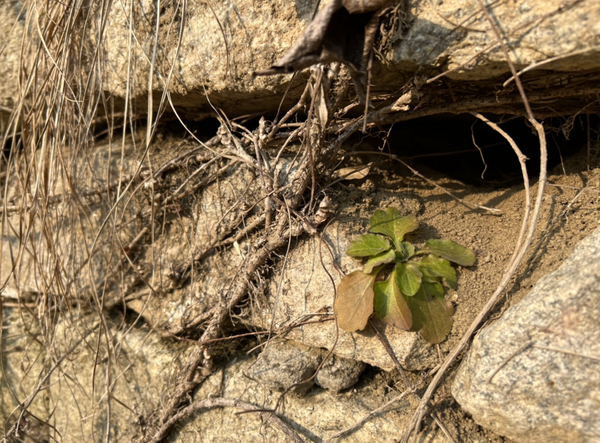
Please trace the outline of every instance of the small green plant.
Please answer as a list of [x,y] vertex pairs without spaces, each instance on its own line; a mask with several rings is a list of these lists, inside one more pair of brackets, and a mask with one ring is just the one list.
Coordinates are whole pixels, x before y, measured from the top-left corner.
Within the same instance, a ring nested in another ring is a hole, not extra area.
[[340,327],[346,331],[351,332],[364,329],[373,312],[387,324],[405,330],[418,331],[425,340],[432,343],[438,343],[444,340],[451,329],[454,310],[451,303],[444,298],[446,290],[443,283],[455,290],[457,282],[456,272],[450,262],[463,266],[471,266],[476,262],[475,254],[470,250],[450,240],[427,240],[423,249],[416,249],[414,245],[404,240],[404,235],[419,228],[415,216],[402,216],[395,207],[386,210],[377,210],[370,220],[370,233],[361,236],[350,244],[347,250],[349,256],[367,259],[363,270],[354,272],[344,277],[338,286],[334,309]]

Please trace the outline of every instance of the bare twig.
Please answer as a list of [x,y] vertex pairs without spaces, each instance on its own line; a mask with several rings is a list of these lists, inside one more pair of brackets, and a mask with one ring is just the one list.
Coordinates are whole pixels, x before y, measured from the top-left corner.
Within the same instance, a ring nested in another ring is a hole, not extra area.
[[543,197],[547,176],[547,154],[545,133],[543,127],[534,117],[529,102],[515,68],[510,58],[506,47],[493,20],[482,1],[478,0],[481,8],[494,31],[498,40],[502,47],[507,62],[511,68],[523,102],[527,111],[529,121],[537,131],[540,145],[540,175],[538,183],[538,191],[535,206],[530,219],[523,218],[521,232],[512,257],[509,262],[499,285],[486,304],[461,339],[459,343],[449,354],[436,375],[428,387],[414,415],[408,430],[404,437],[404,441],[408,440],[414,430],[414,437],[412,441],[416,442],[419,427],[427,404],[445,373],[457,357],[470,342],[472,336],[478,328],[480,324],[488,315],[508,285],[526,253],[533,240],[543,201]]
[[533,340],[531,340],[524,343],[520,346],[513,352],[507,357],[504,360],[490,375],[487,380],[487,383],[491,383],[496,374],[511,360],[517,355],[527,348],[533,344]]
[[547,350],[566,354],[580,357],[596,361],[600,361],[600,356],[587,354],[573,351],[565,349],[558,348],[550,346],[546,346],[534,344],[533,347],[539,349]]
[[172,416],[170,420],[165,424],[168,429],[179,421],[190,416],[192,414],[203,409],[209,409],[230,407],[240,409],[244,411],[255,412],[259,414],[263,419],[286,435],[291,442],[298,443],[304,443],[304,441],[293,429],[274,413],[263,409],[244,401],[219,397],[204,400],[194,403],[182,409]]
[[349,434],[353,432],[370,420],[370,419],[386,410],[388,407],[400,401],[410,394],[414,392],[414,388],[412,389],[408,389],[393,398],[381,406],[371,411],[364,417],[360,420],[352,425],[336,433],[324,440],[324,442],[329,442]]
[[[589,50],[581,50],[545,59],[537,62],[533,62],[528,66],[517,73],[517,76],[520,76],[525,73],[538,68],[544,65],[563,59],[578,55],[584,54],[589,52]],[[503,87],[506,88],[515,78],[515,76],[511,76],[509,79],[504,82]]]
[[[387,341],[387,339],[382,336],[371,320],[369,322],[376,335],[395,365],[401,375],[407,389],[418,401],[421,400],[419,396],[415,391],[416,387],[411,384],[396,356],[393,350]],[[455,439],[453,437],[449,432],[441,420],[434,411],[431,415],[436,423],[451,442],[456,443]]]

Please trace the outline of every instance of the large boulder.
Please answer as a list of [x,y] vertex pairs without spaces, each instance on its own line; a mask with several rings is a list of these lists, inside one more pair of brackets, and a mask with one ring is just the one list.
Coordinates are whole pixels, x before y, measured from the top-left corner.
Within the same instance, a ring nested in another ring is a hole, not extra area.
[[[156,42],[157,50],[153,90],[160,91],[169,77],[172,97],[180,112],[202,109],[210,113],[209,99],[213,106],[233,115],[277,109],[292,76],[259,77],[253,80],[252,73],[269,67],[286,53],[306,28],[318,3],[314,0],[254,2],[249,0],[209,3],[189,1],[184,22],[176,4],[169,4],[161,11],[158,41],[155,37],[156,10],[154,2],[147,0],[132,3],[121,0],[113,2],[104,43],[104,88],[123,98],[129,85],[135,96],[144,96],[147,90],[150,63]],[[378,57],[372,82],[374,91],[392,91],[402,86],[411,75],[423,67],[431,76],[451,68],[450,79],[465,81],[494,79],[510,71],[495,34],[477,2],[466,0],[424,2],[413,0],[401,3],[396,12],[399,25],[385,27],[390,33],[379,42]],[[565,6],[562,0],[528,0],[516,2],[498,2],[487,8],[506,39],[513,61],[518,69],[537,64],[539,69],[573,73],[600,68],[600,5],[596,2],[575,2]],[[304,76],[296,78],[286,96],[288,101],[297,99],[303,90]],[[128,77],[129,67],[133,66],[133,75]],[[182,25],[181,42],[177,35]],[[130,55],[134,63],[129,65]]]
[[600,323],[600,228],[583,240],[568,259],[555,271],[542,278],[524,300],[512,307],[497,321],[480,332],[460,367],[452,387],[453,395],[461,405],[480,425],[519,442],[535,443],[550,442],[595,442],[600,440],[600,422],[597,417],[600,406]]
[[[135,114],[145,113],[144,101],[150,88],[154,95],[154,106],[168,103],[160,94],[167,88],[179,114],[197,120],[212,115],[220,108],[229,116],[276,110],[283,99],[285,107],[295,102],[303,91],[306,74],[297,75],[290,86],[291,75],[253,78],[252,73],[268,68],[289,50],[307,27],[319,2],[312,0],[254,2],[250,0],[210,3],[190,0],[184,12],[180,3],[165,3],[157,13],[156,2],[149,0],[118,0],[110,3],[106,23],[102,14],[91,15],[87,34],[73,39],[85,38],[92,49],[100,47],[99,68],[103,78],[96,85],[118,101],[128,95],[139,99]],[[376,43],[376,61],[372,80],[373,92],[396,91],[417,71],[424,76],[418,82],[450,69],[448,77],[458,82],[496,79],[510,71],[495,34],[477,2],[468,0],[428,1],[400,1],[398,7],[382,18],[381,37]],[[566,5],[560,0],[523,0],[516,2],[495,2],[488,10],[505,39],[516,67],[582,75],[600,67],[600,5],[596,2],[574,1]],[[0,88],[0,112],[9,113],[16,97],[14,92],[22,86],[17,82],[26,17],[39,17],[34,4],[10,0],[0,5],[0,72],[3,82]],[[32,27],[26,40],[37,44],[23,47],[25,51],[38,51],[38,34]],[[39,54],[26,54],[26,64],[39,58]],[[52,46],[53,58],[61,53]],[[461,89],[456,87],[452,94],[461,95]],[[41,56],[46,57],[46,49],[41,48]]]
[[441,71],[450,69],[449,77],[458,80],[487,80],[511,71],[495,34],[479,5],[484,3],[510,50],[511,59],[519,70],[529,66],[539,64],[536,69],[562,71],[585,71],[600,68],[600,39],[600,5],[596,2],[565,2],[561,0],[530,0],[511,2],[482,2],[467,0],[456,0],[448,1],[437,0],[424,2],[410,2],[410,10],[413,20],[405,35],[396,34],[397,42],[393,48],[393,63],[400,69],[413,71],[422,66],[438,67]]
[[[258,441],[271,442],[289,441],[280,430],[265,420],[267,416],[256,413],[239,413],[244,403],[261,410],[277,408],[277,412],[287,425],[297,433],[303,441],[326,441],[331,437],[335,441],[354,443],[369,441],[390,441],[402,435],[410,418],[409,414],[411,398],[407,396],[399,398],[404,387],[399,385],[390,389],[375,389],[367,383],[338,394],[316,387],[303,396],[288,394],[283,397],[279,389],[272,389],[252,378],[257,362],[255,358],[239,357],[232,360],[221,370],[210,376],[197,393],[198,398],[207,399],[206,404],[211,404],[210,399],[221,397],[233,400],[227,408],[214,407],[203,409],[186,420],[173,437],[172,442],[196,442],[209,441],[250,443]],[[427,428],[421,437],[425,441],[433,443],[447,441],[442,433]],[[371,415],[365,423],[350,430],[339,440],[333,436],[349,428],[387,403],[386,407]],[[235,407],[236,400],[240,405]]]

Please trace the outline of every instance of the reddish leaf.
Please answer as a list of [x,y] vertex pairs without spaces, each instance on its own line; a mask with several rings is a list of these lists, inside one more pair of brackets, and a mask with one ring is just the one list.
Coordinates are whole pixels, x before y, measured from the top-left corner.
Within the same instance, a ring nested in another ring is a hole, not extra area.
[[361,271],[356,271],[344,277],[339,285],[337,289],[337,296],[334,305],[334,310],[340,327],[347,332],[352,332],[364,329],[370,316],[373,312],[374,283],[378,273],[383,268],[380,267],[370,274],[366,274]]

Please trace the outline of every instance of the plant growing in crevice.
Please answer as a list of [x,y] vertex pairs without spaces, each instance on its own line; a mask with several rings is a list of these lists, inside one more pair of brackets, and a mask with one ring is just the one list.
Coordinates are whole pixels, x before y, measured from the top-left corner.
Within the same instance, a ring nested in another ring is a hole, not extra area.
[[451,330],[454,310],[451,303],[445,299],[445,286],[455,289],[457,284],[457,274],[450,262],[463,266],[472,266],[476,260],[474,252],[452,241],[432,239],[426,241],[423,249],[418,249],[411,243],[404,240],[404,235],[419,228],[415,216],[402,216],[395,207],[384,210],[377,210],[370,219],[369,234],[362,235],[351,243],[346,251],[349,256],[368,259],[363,269],[346,275],[339,284],[334,309],[340,327],[346,331],[351,332],[364,329],[373,311],[386,324],[405,330],[418,331],[427,342],[436,343],[443,341]]

